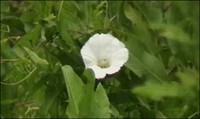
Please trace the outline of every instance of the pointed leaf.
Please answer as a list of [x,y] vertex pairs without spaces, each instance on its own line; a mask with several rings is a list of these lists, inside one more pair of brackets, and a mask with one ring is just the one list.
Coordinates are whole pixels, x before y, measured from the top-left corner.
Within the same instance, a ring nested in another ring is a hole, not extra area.
[[62,67],[62,70],[66,84],[67,89],[69,98],[69,104],[67,108],[66,112],[70,119],[71,118],[78,118],[79,116],[79,110],[78,103],[80,102],[80,98],[83,92],[82,89],[83,85],[84,85],[80,78],[78,77],[70,66],[66,65]]
[[108,98],[106,94],[106,92],[101,83],[97,86],[97,88],[95,94],[95,99],[97,103],[97,107],[95,108],[99,111],[95,111],[98,113],[98,117],[101,118],[110,118],[110,115],[111,111],[109,107],[110,107],[110,104]]
[[49,63],[45,60],[41,58],[34,52],[29,49],[30,48],[23,47],[28,54],[35,63],[43,65],[48,65]]
[[168,76],[167,76],[163,63],[154,56],[146,52],[142,53],[144,54],[140,54],[140,56],[136,56],[136,55],[132,53],[131,52],[129,56],[129,60],[126,65],[129,69],[130,69],[140,77],[145,76],[152,76],[150,77],[159,80],[157,81],[163,82],[163,80],[166,80]]

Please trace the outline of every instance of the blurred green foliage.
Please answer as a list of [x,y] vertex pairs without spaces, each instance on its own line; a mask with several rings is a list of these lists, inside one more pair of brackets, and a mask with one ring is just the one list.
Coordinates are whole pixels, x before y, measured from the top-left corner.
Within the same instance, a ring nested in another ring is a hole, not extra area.
[[[1,106],[1,118],[35,118],[39,117],[52,118],[70,118],[74,117],[85,118],[83,117],[116,118],[199,118],[199,1],[189,1],[105,1],[1,1]],[[96,33],[111,33],[125,44],[129,51],[129,60],[119,72],[102,80],[95,80],[92,71],[85,69],[80,53],[80,49],[88,39],[91,36]]]

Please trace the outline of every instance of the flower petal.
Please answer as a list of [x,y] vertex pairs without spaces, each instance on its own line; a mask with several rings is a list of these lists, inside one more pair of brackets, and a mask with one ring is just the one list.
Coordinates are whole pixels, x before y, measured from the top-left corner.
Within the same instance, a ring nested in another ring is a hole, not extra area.
[[87,44],[83,46],[81,50],[81,54],[83,59],[84,65],[85,63],[86,68],[91,66],[96,65],[96,60],[97,60],[95,56],[93,50],[92,52],[92,48],[91,50],[90,48]]
[[120,69],[120,67],[112,66],[110,67],[102,69],[105,70],[103,71],[107,73],[105,74],[112,74],[118,72]]
[[101,58],[108,59],[112,54],[113,53],[117,50],[121,48],[124,48],[125,47],[123,43],[118,40],[118,39],[113,36],[109,34],[96,34],[92,36],[88,41],[89,42],[86,42],[92,51],[93,51],[97,58]]
[[125,63],[127,62],[129,55],[128,54],[128,50],[125,48],[123,48],[116,51],[116,52],[112,54],[111,59],[111,66],[115,66],[122,67],[124,64]]
[[106,72],[102,69],[99,67],[95,65],[93,66],[87,68],[89,68],[93,70],[95,75],[95,78],[100,79],[104,78],[106,76]]

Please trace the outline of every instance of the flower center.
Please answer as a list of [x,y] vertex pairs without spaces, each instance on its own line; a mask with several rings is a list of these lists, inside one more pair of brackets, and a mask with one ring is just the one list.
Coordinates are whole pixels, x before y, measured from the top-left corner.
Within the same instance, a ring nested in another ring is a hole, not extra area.
[[108,60],[106,59],[100,59],[98,62],[98,66],[102,68],[108,68],[110,65]]

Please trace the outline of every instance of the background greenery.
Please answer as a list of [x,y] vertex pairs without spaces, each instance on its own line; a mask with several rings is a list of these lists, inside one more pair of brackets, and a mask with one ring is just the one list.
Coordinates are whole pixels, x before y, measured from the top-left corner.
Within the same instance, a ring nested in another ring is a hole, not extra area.
[[[199,118],[199,15],[199,1],[168,1],[163,2],[157,1],[85,1],[1,1],[1,118],[6,117],[19,117],[23,118],[34,117],[61,117],[65,118],[78,117],[92,117],[141,118]],[[107,77],[103,80],[95,80],[92,71],[88,70],[84,70],[84,65],[80,53],[80,49],[88,39],[95,33],[111,33],[125,44],[129,51],[129,60],[121,70],[117,73]]]

